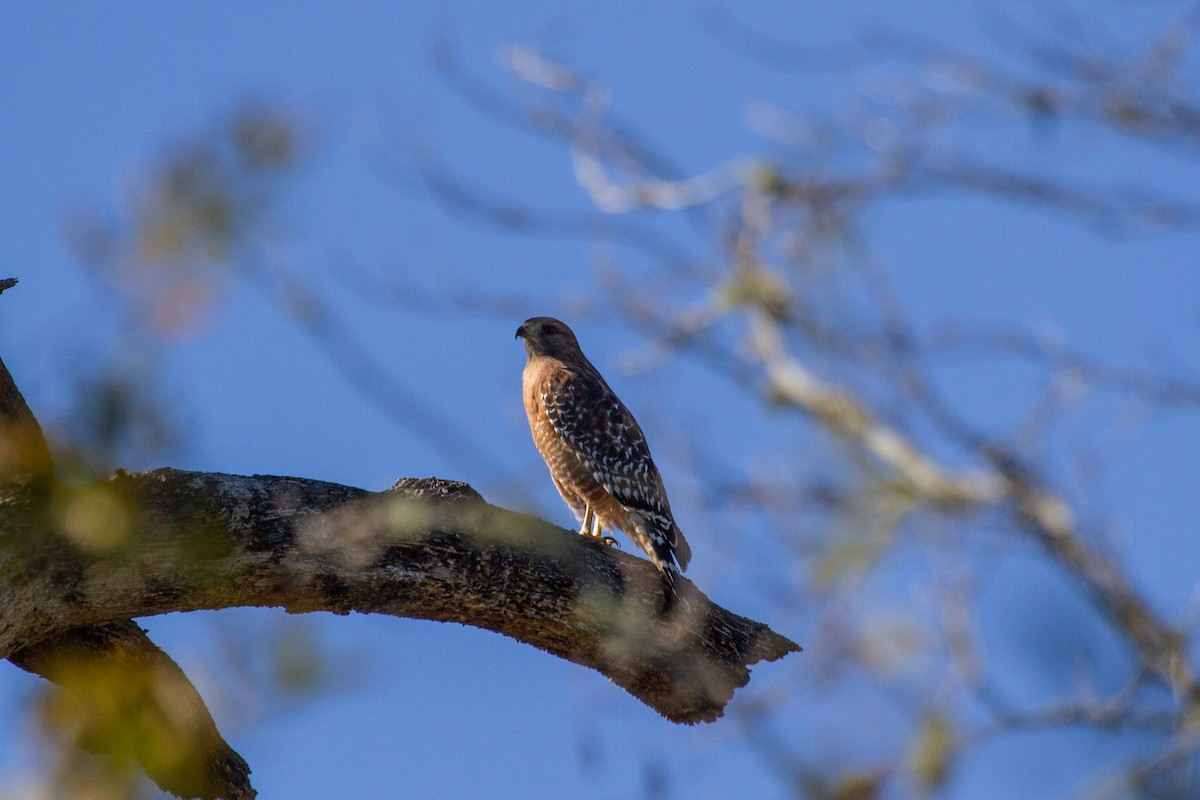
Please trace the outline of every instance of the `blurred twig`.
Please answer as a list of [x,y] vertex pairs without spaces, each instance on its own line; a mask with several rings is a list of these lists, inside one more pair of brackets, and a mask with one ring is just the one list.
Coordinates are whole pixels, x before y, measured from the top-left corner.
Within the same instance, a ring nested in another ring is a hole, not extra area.
[[[882,526],[865,570],[886,570],[885,552],[908,533],[939,525],[938,546],[958,552],[964,565],[978,566],[980,531],[1005,542],[1037,542],[1037,559],[1055,564],[1123,643],[1130,683],[1113,695],[1031,704],[1000,691],[978,640],[978,595],[940,594],[953,611],[938,619],[957,678],[940,684],[926,674],[926,692],[970,698],[974,706],[912,708],[914,738],[883,768],[836,770],[807,765],[773,729],[759,728],[760,751],[801,795],[873,796],[903,775],[940,780],[962,749],[1022,730],[1068,726],[1153,734],[1162,751],[1120,777],[1120,787],[1146,787],[1197,756],[1200,694],[1187,632],[1151,603],[1127,564],[1106,548],[1093,521],[1079,513],[1079,498],[1061,488],[1040,455],[1052,450],[1050,420],[1079,412],[1076,393],[1062,394],[1063,386],[1119,392],[1151,407],[1191,412],[1200,406],[1200,383],[1185,375],[1111,362],[1023,330],[914,325],[881,263],[866,253],[863,218],[887,200],[959,193],[1058,214],[1101,235],[1192,234],[1200,225],[1200,201],[1185,187],[1147,169],[1122,180],[1063,157],[1029,168],[1026,147],[996,147],[997,136],[1031,133],[1032,143],[1088,141],[1148,144],[1194,165],[1200,122],[1194,55],[1200,15],[1189,9],[1156,33],[1122,49],[1010,25],[996,36],[1002,55],[975,53],[915,34],[879,30],[854,43],[830,48],[792,45],[777,34],[755,31],[727,12],[709,15],[712,34],[740,54],[786,71],[847,75],[870,72],[873,79],[838,120],[787,119],[797,127],[794,153],[730,158],[726,167],[691,175],[639,145],[647,137],[612,114],[613,99],[601,82],[525,48],[508,49],[503,64],[518,84],[509,94],[489,88],[448,61],[444,74],[459,93],[486,115],[558,144],[599,212],[650,231],[669,209],[683,214],[714,254],[684,260],[675,285],[611,269],[600,276],[609,306],[648,340],[636,363],[645,370],[681,353],[767,405],[796,410],[845,447],[856,470],[831,495],[829,484],[792,482],[787,475],[751,481],[711,459],[693,459],[710,508],[736,502],[745,513],[783,508],[836,522],[853,513],[856,477],[861,496],[883,497],[864,524]],[[1008,436],[950,405],[939,386],[939,370],[964,354],[990,361],[1016,357],[1049,374],[1051,391],[1032,402],[1022,426]],[[821,660],[854,672],[864,655],[838,643],[837,618],[850,597],[805,584],[802,572],[787,565],[805,609],[823,601],[830,629]],[[487,193],[452,183],[458,205],[494,223],[508,203],[490,206]],[[526,232],[555,217],[526,209],[515,218]],[[821,561],[790,539],[788,553]],[[780,446],[780,461],[797,456]]]

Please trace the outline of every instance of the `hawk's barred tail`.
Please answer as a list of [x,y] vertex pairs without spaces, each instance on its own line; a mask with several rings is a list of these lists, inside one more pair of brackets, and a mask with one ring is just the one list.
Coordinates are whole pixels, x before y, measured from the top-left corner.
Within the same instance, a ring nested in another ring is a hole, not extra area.
[[643,517],[634,522],[631,538],[645,550],[662,577],[662,582],[667,590],[665,607],[669,609],[673,604],[674,597],[682,600],[675,580],[681,573],[681,566],[685,568],[690,558],[690,549],[677,525],[672,524],[672,532],[666,533]]
[[679,570],[673,563],[669,563],[664,567],[656,562],[665,590],[664,595],[663,611],[667,612],[672,610],[676,601],[682,603],[684,609],[690,609],[690,605],[680,592],[676,579],[682,575]]
[[678,525],[672,520],[671,540],[673,547],[673,554],[680,567],[680,571],[685,571],[690,561],[692,556],[690,547]]

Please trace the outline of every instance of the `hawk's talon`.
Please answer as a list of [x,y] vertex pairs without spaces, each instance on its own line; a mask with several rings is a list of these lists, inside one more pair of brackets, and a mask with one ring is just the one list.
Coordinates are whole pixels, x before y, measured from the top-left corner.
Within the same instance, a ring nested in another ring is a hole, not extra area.
[[593,530],[580,530],[579,534],[602,542],[610,547],[620,549],[621,546],[618,540],[611,536],[602,534],[598,529],[593,528]]

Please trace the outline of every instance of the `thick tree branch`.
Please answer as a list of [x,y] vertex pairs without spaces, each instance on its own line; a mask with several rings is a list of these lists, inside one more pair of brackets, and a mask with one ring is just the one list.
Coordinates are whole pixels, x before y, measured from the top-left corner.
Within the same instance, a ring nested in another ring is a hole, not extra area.
[[91,551],[55,531],[34,529],[45,516],[23,502],[0,507],[0,572],[25,577],[3,587],[8,614],[0,625],[0,655],[9,656],[61,631],[161,613],[242,606],[279,606],[291,611],[375,612],[405,617],[458,622],[499,632],[600,672],[671,721],[693,723],[718,719],[735,690],[749,681],[749,664],[781,657],[800,648],[765,626],[715,606],[688,581],[680,581],[683,600],[664,612],[661,580],[652,565],[533,518],[489,505],[466,485],[436,480],[405,481],[383,494],[311,480],[264,476],[248,477],[165,469],[139,474],[119,473],[114,480],[82,491],[125,510],[122,540]]

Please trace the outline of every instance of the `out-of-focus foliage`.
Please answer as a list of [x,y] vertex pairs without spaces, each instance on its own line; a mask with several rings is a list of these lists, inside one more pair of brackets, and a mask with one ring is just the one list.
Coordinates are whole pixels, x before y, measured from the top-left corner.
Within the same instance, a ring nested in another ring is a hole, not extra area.
[[[1105,736],[1107,758],[1074,778],[1104,796],[1195,794],[1200,692],[1191,629],[1178,627],[1179,609],[1162,614],[1110,545],[1084,465],[1092,458],[1065,445],[1061,427],[1072,423],[1104,436],[1126,424],[1093,398],[1114,393],[1129,407],[1194,415],[1200,408],[1200,382],[1186,372],[1110,361],[1025,327],[1025,320],[917,319],[872,237],[892,201],[950,196],[1021,205],[1109,236],[1194,233],[1200,198],[1179,171],[1113,169],[1121,161],[1156,163],[1162,150],[1196,168],[1200,133],[1197,14],[1157,12],[1128,37],[1075,18],[1061,28],[1008,25],[984,53],[895,32],[875,33],[835,51],[810,48],[740,24],[735,10],[715,17],[712,30],[737,56],[778,68],[780,84],[818,70],[840,75],[855,89],[822,118],[760,103],[749,117],[766,140],[763,148],[696,175],[674,166],[670,148],[618,115],[619,100],[603,82],[527,46],[508,47],[500,57],[519,90],[496,89],[448,55],[441,60],[448,84],[489,117],[559,145],[597,211],[592,224],[542,211],[533,197],[501,201],[454,175],[452,153],[438,165],[418,164],[431,198],[462,219],[488,226],[519,218],[522,228],[584,238],[607,223],[611,245],[588,312],[635,329],[646,338],[649,364],[677,358],[697,363],[775,413],[745,463],[727,462],[696,440],[685,455],[702,499],[733,530],[723,572],[746,577],[780,615],[816,619],[800,678],[746,706],[744,721],[765,761],[805,797],[949,796],[986,744],[1053,732],[1068,750],[1079,728]],[[975,396],[955,373],[964,353],[1007,378],[1017,360],[1021,376],[1001,396],[967,406],[957,398]],[[988,596],[1020,574],[1049,584],[1044,610],[997,616]],[[476,313],[487,304],[484,292],[432,296],[439,313]],[[1038,664],[1056,691],[1004,674],[1015,658]],[[1020,639],[1008,619],[1073,632]],[[1164,532],[1143,531],[1137,545],[1148,547]],[[756,473],[753,461],[786,467]],[[834,456],[813,466],[813,452]],[[936,224],[920,235],[936,241]]]
[[[644,338],[650,364],[684,358],[735,388],[747,408],[770,408],[754,453],[734,464],[696,444],[677,460],[692,467],[694,518],[717,513],[739,536],[722,577],[740,581],[783,619],[811,620],[805,660],[739,708],[735,720],[765,765],[796,796],[839,799],[949,795],[989,744],[1047,732],[1068,749],[1080,729],[1106,739],[1105,760],[1077,773],[1076,783],[1101,796],[1195,796],[1200,700],[1193,627],[1181,624],[1185,610],[1156,608],[1112,546],[1078,469],[1089,454],[1066,452],[1058,431],[1066,419],[1109,429],[1114,422],[1083,399],[1112,393],[1147,416],[1200,411],[1200,384],[1191,375],[1107,360],[1010,321],[914,320],[872,240],[872,217],[898,198],[955,196],[1018,204],[1109,236],[1194,233],[1200,222],[1200,195],[1175,173],[1114,182],[1106,172],[1126,149],[1161,148],[1194,170],[1200,160],[1200,83],[1196,62],[1197,14],[1187,9],[1158,30],[1101,48],[1063,33],[1010,32],[990,55],[896,34],[868,36],[842,53],[820,55],[721,17],[718,36],[742,57],[780,66],[780,82],[814,64],[863,78],[873,90],[828,119],[801,122],[786,109],[759,107],[751,122],[773,134],[762,149],[697,176],[687,175],[612,110],[608,87],[526,46],[506,48],[501,59],[517,90],[495,90],[441,52],[447,84],[489,115],[552,143],[547,169],[570,170],[594,204],[594,214],[568,218],[539,210],[535,201],[499,202],[440,163],[413,163],[409,177],[452,214],[487,226],[593,241],[602,230],[614,247],[579,308],[597,318],[615,318]],[[170,150],[150,169],[116,220],[87,219],[72,228],[82,259],[129,300],[137,322],[159,332],[189,329],[214,308],[231,274],[279,289],[275,295],[342,365],[366,364],[320,297],[260,256],[274,232],[265,222],[312,147],[288,111],[254,105],[211,134]],[[965,352],[988,368],[1017,361],[1034,380],[1005,388],[995,418],[954,401],[953,365]],[[83,414],[100,451],[112,453],[120,431],[154,442],[161,428],[134,394],[116,387]],[[450,291],[410,284],[381,272],[381,282],[418,313],[511,315],[513,302],[498,291]],[[61,524],[87,548],[119,545],[120,503],[86,485],[63,498]],[[398,419],[471,456],[452,426],[423,424],[425,409],[374,365],[363,392],[388,397]],[[275,647],[277,681],[303,692],[323,675],[303,634],[284,627]],[[1054,587],[1022,609],[995,614],[988,592],[1013,572]],[[1118,156],[1047,164],[1039,147],[1099,141]],[[1004,674],[1016,664],[1042,676],[1055,691]],[[799,468],[798,440],[828,459]],[[53,731],[71,715],[50,702],[44,715]],[[664,405],[693,389],[666,386]],[[1156,547],[1158,532],[1143,532],[1136,546]]]
[[177,739],[164,736],[164,730],[181,731],[193,730],[189,716],[194,709],[182,699],[194,691],[179,671],[159,670],[148,662],[102,660],[83,650],[64,653],[61,663],[50,667],[59,686],[69,687],[69,691],[54,687],[39,694],[37,710],[40,730],[51,747],[51,772],[46,790],[50,796],[109,798],[137,797],[146,783],[143,765],[148,765],[159,774],[180,775],[184,783],[197,783],[204,765],[195,762]]
[[82,262],[132,302],[139,324],[163,333],[188,331],[202,325],[221,296],[229,274],[252,272],[270,252],[270,213],[312,153],[314,142],[300,119],[286,108],[255,102],[238,107],[213,133],[191,137],[170,150],[134,187],[121,216],[113,219],[94,214],[76,216],[67,231]]

